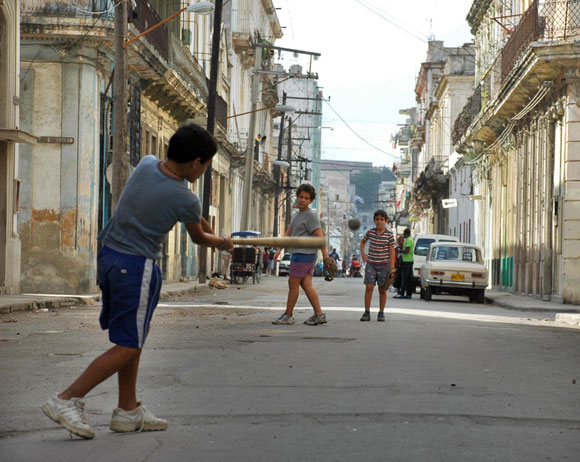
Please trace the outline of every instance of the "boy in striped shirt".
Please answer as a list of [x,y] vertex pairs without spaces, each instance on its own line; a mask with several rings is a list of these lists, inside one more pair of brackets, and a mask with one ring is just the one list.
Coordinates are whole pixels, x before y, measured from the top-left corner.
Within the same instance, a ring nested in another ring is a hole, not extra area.
[[[374,220],[376,227],[368,230],[360,242],[361,257],[366,264],[364,281],[365,287],[365,312],[359,321],[370,321],[370,308],[375,284],[377,284],[379,293],[379,310],[377,321],[381,322],[385,321],[384,311],[386,303],[387,291],[386,282],[389,272],[394,269],[396,261],[395,250],[395,243],[393,235],[386,227],[387,219],[387,213],[383,210],[377,210],[374,214]],[[370,241],[368,255],[365,251],[367,241]]]

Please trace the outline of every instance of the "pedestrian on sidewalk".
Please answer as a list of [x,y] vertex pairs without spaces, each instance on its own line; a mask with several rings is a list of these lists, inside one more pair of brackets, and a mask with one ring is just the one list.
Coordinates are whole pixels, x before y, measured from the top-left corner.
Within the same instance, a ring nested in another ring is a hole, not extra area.
[[338,265],[338,261],[342,261],[341,260],[338,253],[337,254],[336,248],[333,248],[332,252],[328,255],[333,258]]
[[97,238],[102,246],[98,256],[98,282],[102,292],[102,309],[99,322],[103,330],[108,329],[110,341],[115,345],[92,362],[88,367],[68,388],[49,399],[41,408],[47,416],[74,434],[87,439],[93,438],[95,433],[85,420],[83,397],[99,384],[114,374],[118,375],[118,406],[113,412],[109,429],[119,432],[166,430],[168,422],[155,416],[137,399],[136,386],[141,353],[148,333],[152,316],[158,301],[162,283],[161,273],[155,261],[161,258],[161,248],[167,234],[177,222],[184,222],[191,239],[198,244],[223,250],[233,247],[231,238],[216,236],[210,225],[202,218],[200,201],[183,180],[193,182],[203,175],[217,149],[216,141],[206,130],[196,124],[188,124],[178,129],[169,141],[167,160],[163,161],[150,154],[141,160],[126,184],[114,214]]
[[263,271],[265,275],[269,274],[269,266],[270,258],[269,249],[265,247],[262,258],[263,264]]
[[[303,248],[292,248],[292,253],[288,279],[289,289],[286,310],[280,317],[274,320],[273,324],[289,325],[294,324],[293,311],[299,296],[301,286],[314,310],[313,315],[304,322],[304,324],[313,325],[323,324],[327,322],[326,316],[322,311],[318,295],[313,286],[312,281],[317,255],[317,249]],[[309,184],[301,184],[296,191],[298,212],[294,215],[289,226],[284,235],[297,237],[304,236],[311,236],[324,237],[318,216],[310,208],[310,204],[314,201],[316,194],[314,187]],[[327,248],[323,246],[322,251],[325,262],[329,259],[334,263],[334,259],[329,256]],[[275,261],[280,258],[281,249],[278,249],[274,257]]]
[[[395,245],[394,238],[392,232],[386,228],[387,220],[387,213],[380,209],[375,212],[373,217],[376,227],[368,230],[361,240],[360,245],[361,257],[366,264],[364,280],[365,288],[364,305],[365,303],[365,311],[359,321],[370,321],[370,310],[375,284],[378,286],[379,298],[379,312],[376,320],[383,323],[385,320],[384,310],[386,305],[387,291],[386,283],[388,275],[394,268],[396,258],[394,249]],[[366,242],[369,242],[369,252],[365,253]]]
[[401,252],[403,262],[402,263],[402,279],[401,283],[402,285],[400,294],[392,298],[411,299],[415,290],[415,286],[413,278],[413,264],[414,242],[410,235],[410,229],[406,228],[403,233],[404,239],[403,248]]
[[231,257],[231,249],[225,249],[221,251],[222,272],[224,281],[230,281],[229,277],[228,279],[229,268]]
[[402,270],[403,264],[402,255],[402,251],[405,239],[403,235],[399,235],[397,238],[397,246],[395,247],[396,259],[396,265],[395,265],[397,272],[393,283],[393,287],[396,291],[398,295],[400,295],[403,287],[402,282]]

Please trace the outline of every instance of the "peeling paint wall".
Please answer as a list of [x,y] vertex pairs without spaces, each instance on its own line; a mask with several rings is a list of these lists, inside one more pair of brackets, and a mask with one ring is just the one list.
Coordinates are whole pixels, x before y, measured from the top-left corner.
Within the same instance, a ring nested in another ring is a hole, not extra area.
[[23,111],[22,124],[28,130],[39,136],[72,137],[74,144],[39,144],[23,148],[20,175],[24,180],[18,229],[22,240],[22,290],[29,292],[96,293],[96,250],[98,198],[99,94],[100,78],[93,64],[96,52],[90,49],[77,49],[73,53],[51,59],[26,60],[36,49],[40,58],[48,55],[34,45],[23,47],[22,68],[26,69],[21,86]]

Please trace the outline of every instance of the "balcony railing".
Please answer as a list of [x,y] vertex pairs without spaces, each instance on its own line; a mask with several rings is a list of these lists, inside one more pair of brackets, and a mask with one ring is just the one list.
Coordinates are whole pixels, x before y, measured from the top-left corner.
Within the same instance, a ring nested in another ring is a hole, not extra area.
[[548,41],[555,40],[564,40],[580,34],[580,0],[535,0],[523,14],[516,29],[512,33],[501,53],[501,79],[504,80],[513,68],[515,63],[532,41],[540,39]]
[[481,111],[481,87],[479,84],[472,95],[468,99],[465,105],[455,121],[452,132],[452,143],[455,145],[461,138],[471,124],[478,116]]
[[543,27],[543,40],[565,40],[580,33],[580,0],[557,0],[545,1],[539,0],[539,11],[538,15]]
[[252,16],[251,11],[241,10],[232,10],[232,33],[251,33]]
[[[132,21],[135,27],[140,33],[157,24],[162,21],[162,19],[151,5],[145,0],[135,0],[135,4],[136,4]],[[143,37],[150,42],[161,56],[167,61],[169,57],[169,32],[165,24],[150,32]]]

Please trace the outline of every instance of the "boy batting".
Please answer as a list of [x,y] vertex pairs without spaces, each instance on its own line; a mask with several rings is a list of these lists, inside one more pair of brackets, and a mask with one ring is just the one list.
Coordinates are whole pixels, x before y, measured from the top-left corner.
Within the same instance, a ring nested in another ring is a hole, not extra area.
[[153,415],[137,398],[136,387],[141,352],[148,334],[152,316],[158,301],[162,282],[161,273],[155,261],[161,258],[161,246],[167,234],[177,222],[184,222],[189,235],[195,243],[224,250],[232,247],[231,238],[216,236],[211,227],[201,216],[200,201],[183,180],[193,182],[204,173],[217,149],[216,141],[206,130],[194,124],[189,124],[178,129],[170,139],[166,162],[151,155],[144,157],[136,168],[124,189],[114,214],[98,237],[102,247],[98,256],[98,282],[102,292],[102,308],[100,320],[101,329],[109,331],[109,339],[115,345],[93,361],[83,373],[66,389],[50,398],[42,407],[44,414],[74,434],[87,439],[94,438],[95,432],[85,420],[82,398],[96,386],[114,374],[118,375],[118,404],[111,417],[110,429],[117,432],[166,430],[168,422]]

